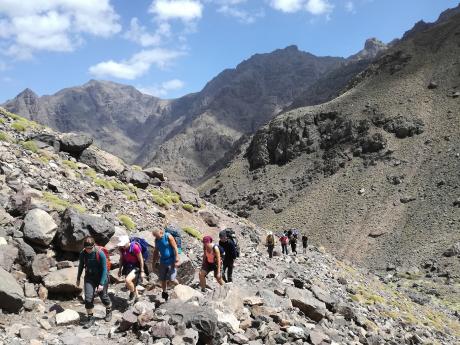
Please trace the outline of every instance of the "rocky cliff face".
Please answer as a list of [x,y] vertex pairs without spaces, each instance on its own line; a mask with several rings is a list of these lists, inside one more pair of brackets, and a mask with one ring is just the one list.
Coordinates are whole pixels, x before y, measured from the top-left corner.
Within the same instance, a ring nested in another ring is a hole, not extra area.
[[[460,326],[455,309],[459,291],[451,282],[450,271],[432,264],[423,269],[392,267],[384,279],[331,257],[323,248],[312,245],[282,256],[277,245],[272,259],[268,258],[264,244],[266,230],[202,200],[193,188],[172,180],[157,168],[141,171],[124,163],[118,158],[92,145],[92,139],[84,135],[59,133],[0,109],[0,343],[7,344],[180,344],[311,344],[421,344],[425,343],[456,344],[460,341]],[[82,327],[86,312],[82,297],[82,286],[76,284],[78,257],[83,238],[88,235],[94,236],[98,245],[104,245],[111,259],[109,294],[113,313],[110,321],[104,321],[106,309],[96,297],[93,311],[97,322],[87,330]],[[220,228],[233,228],[240,244],[240,252],[231,283],[220,286],[208,275],[206,291],[201,291],[196,273],[202,263],[202,235],[211,235],[216,239]],[[151,259],[155,241],[151,230],[169,223],[177,225],[183,239],[177,277],[180,284],[168,290],[170,299],[165,300],[158,282],[157,271]],[[151,274],[138,285],[139,300],[130,302],[123,278],[118,275],[119,254],[117,247],[119,236],[139,236],[148,242],[150,256],[147,266]],[[448,255],[458,255],[459,244],[451,248]],[[421,274],[431,274],[436,279],[422,279]]]
[[402,263],[419,265],[430,258],[442,265],[450,265],[460,272],[459,262],[443,256],[445,250],[458,240],[456,229],[460,217],[456,187],[460,182],[457,172],[459,165],[460,124],[456,115],[460,112],[458,85],[458,65],[454,62],[459,53],[460,15],[455,14],[442,17],[447,18],[396,43],[350,83],[346,92],[330,102],[312,107],[298,108],[280,115],[258,131],[251,140],[241,147],[241,152],[228,167],[201,187],[202,192],[208,199],[258,223],[275,230],[295,226],[308,232],[317,243],[321,243],[338,255],[383,270],[389,265]]
[[257,54],[232,69],[224,71],[207,84],[201,92],[185,96],[177,100],[165,101],[142,94],[131,87],[109,82],[92,81],[80,87],[65,89],[51,96],[38,97],[30,90],[26,90],[4,105],[7,109],[61,131],[79,131],[92,135],[100,146],[132,163],[143,165],[161,165],[169,173],[189,181],[196,181],[230,150],[234,143],[244,134],[251,134],[283,110],[293,104],[318,104],[335,97],[351,78],[364,69],[375,49],[368,49],[364,57],[352,62],[342,58],[330,57],[318,57],[298,50],[295,45],[266,54]]

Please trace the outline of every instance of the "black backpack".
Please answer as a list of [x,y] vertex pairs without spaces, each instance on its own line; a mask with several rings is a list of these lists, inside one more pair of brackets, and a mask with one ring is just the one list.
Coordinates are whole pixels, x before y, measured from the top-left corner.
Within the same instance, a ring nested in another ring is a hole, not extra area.
[[240,257],[240,250],[237,238],[235,233],[233,229],[229,228],[225,229],[227,237],[229,241],[232,241],[235,246],[236,256],[236,258]]

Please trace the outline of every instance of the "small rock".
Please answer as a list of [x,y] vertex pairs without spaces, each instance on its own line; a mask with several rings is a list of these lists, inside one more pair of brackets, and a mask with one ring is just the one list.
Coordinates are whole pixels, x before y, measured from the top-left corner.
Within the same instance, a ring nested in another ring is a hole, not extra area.
[[75,311],[70,309],[65,309],[62,313],[58,313],[56,316],[56,324],[62,326],[76,324],[80,319],[79,313]]

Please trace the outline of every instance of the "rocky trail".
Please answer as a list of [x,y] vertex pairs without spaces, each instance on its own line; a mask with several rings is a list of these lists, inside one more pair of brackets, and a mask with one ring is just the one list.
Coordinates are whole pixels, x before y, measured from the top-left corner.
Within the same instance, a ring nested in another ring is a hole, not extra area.
[[[396,344],[457,344],[460,340],[458,283],[450,277],[437,274],[436,267],[426,265],[426,271],[397,272],[391,269],[383,279],[332,257],[321,247],[310,246],[305,254],[269,257],[262,242],[267,232],[249,222],[200,199],[196,191],[184,184],[168,180],[160,169],[142,170],[138,167],[127,165],[117,158],[93,146],[91,138],[78,134],[60,134],[6,111],[0,110],[0,304],[0,344],[116,344]],[[117,276],[118,255],[115,246],[119,235],[133,234],[144,238],[153,246],[152,228],[173,222],[183,229],[184,252],[178,272],[180,284],[171,291],[169,301],[162,300],[159,287],[148,290],[157,281],[152,262],[148,262],[151,273],[141,289],[141,299],[133,305],[128,302],[128,293]],[[85,313],[80,287],[76,286],[77,258],[82,239],[90,234],[111,252],[112,270],[109,292],[114,308],[114,316],[108,324],[103,320],[105,309],[97,298],[95,308],[96,324],[86,331],[80,325]],[[234,274],[234,282],[220,287],[208,276],[209,287],[205,293],[199,291],[197,274],[201,262],[202,248],[199,240],[204,234],[216,237],[220,227],[232,227],[237,232],[242,254],[237,261]],[[430,288],[422,278],[430,272],[436,275],[440,285]],[[453,255],[459,255],[453,246]]]

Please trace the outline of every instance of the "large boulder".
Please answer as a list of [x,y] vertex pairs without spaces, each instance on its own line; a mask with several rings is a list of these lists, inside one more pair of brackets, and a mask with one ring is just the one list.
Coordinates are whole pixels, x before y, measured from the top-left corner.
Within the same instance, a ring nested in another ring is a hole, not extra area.
[[51,216],[46,212],[40,209],[33,209],[27,213],[24,219],[23,228],[24,238],[30,242],[37,244],[41,246],[48,246],[52,241],[56,233],[57,229],[57,225]]
[[25,301],[24,296],[23,290],[11,274],[6,271],[0,267],[0,309],[9,312],[17,312],[21,310]]
[[11,224],[14,220],[14,219],[8,212],[7,213],[3,207],[0,207],[0,225],[6,225]]
[[293,306],[298,308],[309,318],[317,322],[321,321],[325,315],[327,309],[325,303],[319,300],[314,297],[313,293],[308,290],[304,290],[293,287],[288,287],[286,290],[286,296],[290,299]]
[[30,210],[44,205],[43,200],[43,194],[39,191],[35,189],[29,187],[25,187],[19,190],[18,190],[16,194],[11,196],[6,206],[6,210],[13,216],[21,216],[25,214]]
[[16,245],[18,249],[19,253],[18,262],[23,268],[26,273],[30,273],[31,266],[36,254],[33,248],[29,245],[23,240],[23,239],[20,238],[16,239]]
[[151,168],[144,169],[143,172],[147,174],[149,177],[153,178],[157,178],[161,181],[164,182],[166,179],[164,173],[162,169],[157,167],[149,167]]
[[458,242],[454,244],[443,253],[444,256],[449,257],[460,255],[460,242]]
[[30,278],[35,282],[41,282],[44,277],[48,274],[49,274],[50,270],[51,267],[55,266],[55,261],[53,258],[49,257],[45,254],[37,254],[33,260],[31,267],[31,276]]
[[109,242],[115,231],[114,226],[104,218],[93,215],[80,213],[70,208],[68,208],[63,215],[61,223],[56,236],[58,244],[62,250],[73,252],[81,252],[83,240],[86,236],[93,236],[97,244],[103,246]]
[[150,181],[150,177],[145,173],[141,171],[133,170],[125,170],[122,175],[121,179],[126,182],[128,183],[132,183],[136,187],[144,189],[148,187]]
[[79,155],[87,148],[93,143],[93,139],[85,134],[77,133],[65,133],[60,136],[60,150],[75,155]]
[[196,189],[183,182],[175,181],[170,181],[165,184],[170,190],[178,194],[183,203],[187,203],[192,205],[196,207],[201,207],[201,200],[198,193]]
[[17,259],[19,254],[19,249],[12,245],[1,245],[0,248],[0,267],[9,272],[10,272],[14,263]]
[[90,146],[82,152],[79,158],[80,162],[84,163],[94,169],[98,172],[111,176],[116,176],[122,173],[125,168],[123,162],[117,157],[111,154],[93,146]]
[[179,284],[180,285],[175,286],[171,295],[171,298],[174,298],[179,300],[183,302],[187,302],[189,300],[195,298],[199,298],[197,299],[203,298],[203,294],[196,290],[188,286]]
[[44,284],[50,293],[68,294],[72,295],[77,294],[81,292],[81,288],[75,285],[78,271],[78,267],[73,267],[50,272],[43,280]]
[[61,326],[63,326],[75,324],[79,322],[80,318],[80,316],[78,312],[70,309],[67,309],[62,312],[57,314],[56,315],[56,325]]

